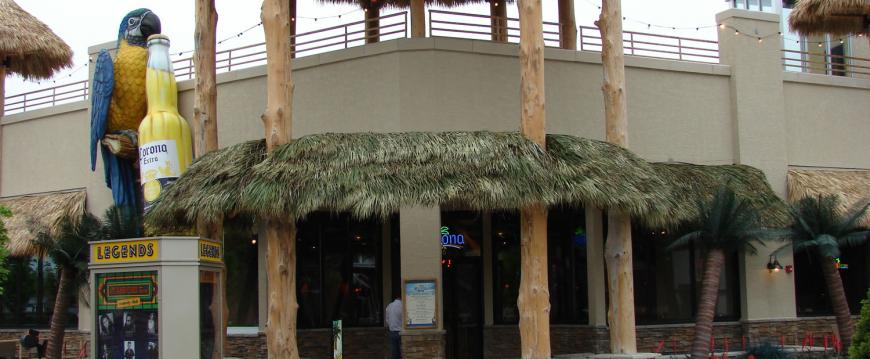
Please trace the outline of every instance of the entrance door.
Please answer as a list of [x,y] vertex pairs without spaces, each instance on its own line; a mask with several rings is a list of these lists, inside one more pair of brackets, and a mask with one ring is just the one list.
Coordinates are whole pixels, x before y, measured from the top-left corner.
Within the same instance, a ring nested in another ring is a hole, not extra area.
[[483,327],[482,294],[482,268],[481,257],[452,257],[446,256],[442,268],[444,291],[444,316],[447,340],[447,359],[478,359],[483,357]]

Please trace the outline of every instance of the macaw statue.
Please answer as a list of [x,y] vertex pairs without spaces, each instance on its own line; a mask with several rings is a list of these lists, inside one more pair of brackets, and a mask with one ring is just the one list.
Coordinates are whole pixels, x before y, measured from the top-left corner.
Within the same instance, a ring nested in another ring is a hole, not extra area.
[[138,171],[133,168],[137,158],[127,159],[121,158],[100,143],[106,134],[123,134],[132,139],[135,148],[136,132],[147,111],[145,79],[148,52],[145,44],[149,35],[161,33],[160,19],[150,10],[142,8],[129,12],[121,22],[117,39],[118,50],[114,62],[106,49],[102,49],[96,60],[93,82],[91,89],[91,122],[90,145],[91,171],[95,171],[97,146],[101,147],[106,183],[111,190],[114,202],[117,206],[137,208],[136,175]]

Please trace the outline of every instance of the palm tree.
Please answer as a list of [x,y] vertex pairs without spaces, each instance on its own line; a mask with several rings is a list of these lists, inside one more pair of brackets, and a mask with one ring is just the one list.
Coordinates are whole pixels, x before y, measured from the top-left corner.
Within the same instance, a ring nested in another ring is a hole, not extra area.
[[776,232],[762,228],[758,211],[746,201],[736,195],[732,189],[723,184],[710,202],[698,202],[699,216],[693,223],[687,224],[690,232],[680,237],[668,246],[668,250],[684,247],[692,243],[700,247],[706,254],[706,262],[698,304],[695,331],[691,352],[692,358],[707,358],[708,350],[718,295],[721,272],[727,255],[743,251],[754,254],[757,250],[754,243],[764,245],[764,240],[773,238]]
[[58,281],[58,286],[50,326],[50,333],[46,352],[48,358],[61,359],[62,355],[67,313],[71,300],[87,280],[88,242],[101,239],[101,225],[100,220],[86,212],[78,221],[68,218],[64,219],[57,234],[53,236],[49,235],[47,230],[40,233],[34,241],[41,251],[51,259],[56,266]]
[[791,242],[774,252],[775,254],[791,245],[796,252],[813,249],[815,254],[819,257],[828,293],[836,319],[839,333],[844,350],[848,350],[854,330],[846,296],[838,269],[839,265],[836,260],[840,255],[840,248],[862,245],[867,239],[870,232],[858,225],[858,221],[865,215],[870,204],[858,207],[846,213],[840,210],[838,197],[829,194],[829,196],[809,197],[804,198],[792,207],[790,213],[794,223],[789,227],[787,239]]

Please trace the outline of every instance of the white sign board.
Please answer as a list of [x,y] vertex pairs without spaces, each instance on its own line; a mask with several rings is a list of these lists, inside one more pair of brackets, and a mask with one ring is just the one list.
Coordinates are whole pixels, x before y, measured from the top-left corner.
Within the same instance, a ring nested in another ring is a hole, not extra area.
[[404,290],[405,323],[407,328],[433,328],[436,326],[437,304],[437,286],[435,280],[416,280],[414,281],[406,281],[404,284]]

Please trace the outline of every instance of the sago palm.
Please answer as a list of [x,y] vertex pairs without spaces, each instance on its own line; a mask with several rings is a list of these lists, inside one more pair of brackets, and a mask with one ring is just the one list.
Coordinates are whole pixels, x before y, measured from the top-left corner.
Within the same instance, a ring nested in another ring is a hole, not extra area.
[[101,222],[92,215],[86,213],[77,222],[69,218],[63,220],[59,232],[53,236],[44,231],[33,240],[42,253],[50,257],[56,266],[58,281],[58,286],[50,326],[50,334],[48,339],[47,358],[62,359],[63,344],[67,314],[71,299],[75,297],[82,285],[86,283],[88,256],[88,242],[101,239]]
[[839,199],[835,196],[806,197],[801,200],[790,209],[793,223],[789,229],[787,239],[791,242],[776,251],[778,252],[790,246],[795,253],[809,250],[819,257],[826,286],[836,319],[843,350],[848,350],[853,332],[853,328],[851,316],[839,271],[839,264],[836,259],[840,256],[840,247],[848,247],[857,246],[865,243],[870,233],[857,224],[867,211],[868,205],[861,206],[845,213],[839,209]]
[[727,255],[742,251],[753,253],[757,251],[755,244],[764,245],[764,240],[775,238],[775,232],[762,228],[758,211],[746,201],[740,198],[728,186],[722,186],[710,202],[698,201],[699,216],[696,220],[688,224],[685,228],[691,231],[675,240],[667,249],[670,250],[694,244],[706,253],[706,263],[698,303],[694,337],[691,352],[692,358],[707,358],[710,339],[717,301],[721,273]]

